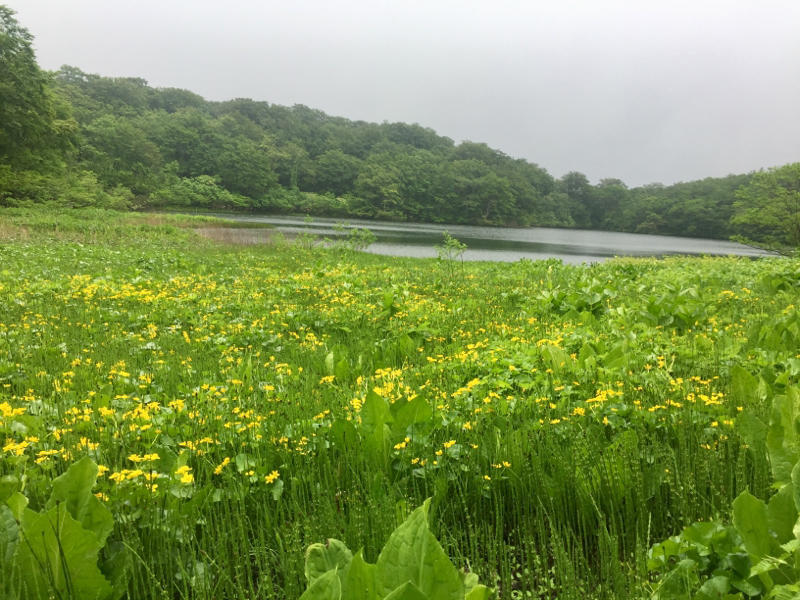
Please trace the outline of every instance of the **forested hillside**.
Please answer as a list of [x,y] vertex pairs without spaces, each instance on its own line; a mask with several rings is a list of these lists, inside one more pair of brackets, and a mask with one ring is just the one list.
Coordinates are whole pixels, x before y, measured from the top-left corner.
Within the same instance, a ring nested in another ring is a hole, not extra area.
[[44,73],[36,64],[29,33],[17,23],[11,10],[0,7],[0,205],[49,202],[74,206],[94,205],[143,209],[170,208],[226,209],[433,222],[572,227],[724,238],[737,235],[772,244],[797,245],[800,240],[800,163],[762,172],[664,186],[656,184],[630,189],[619,179],[604,179],[593,186],[582,173],[571,172],[558,179],[539,166],[476,142],[458,143],[418,124],[355,122],[300,105],[287,107],[246,99],[212,103],[187,90],[151,87],[141,78],[103,77],[65,66],[55,73]]

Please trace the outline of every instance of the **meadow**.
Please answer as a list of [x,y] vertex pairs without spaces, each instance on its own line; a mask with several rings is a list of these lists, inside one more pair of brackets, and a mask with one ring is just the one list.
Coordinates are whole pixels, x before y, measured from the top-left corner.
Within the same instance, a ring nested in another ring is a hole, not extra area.
[[[341,247],[322,248],[305,239],[243,248],[202,239],[192,229],[216,222],[210,218],[142,215],[95,210],[46,212],[11,208],[0,212],[0,590],[2,598],[74,597],[295,599],[306,590],[304,559],[307,546],[335,537],[373,562],[392,531],[430,497],[430,528],[454,564],[494,589],[498,598],[647,598],[658,589],[651,548],[695,521],[729,523],[732,502],[744,490],[765,501],[775,491],[765,435],[776,396],[796,398],[800,365],[800,263],[795,259],[676,258],[615,260],[588,266],[566,266],[555,260],[504,264],[378,257]],[[38,519],[42,549],[37,555],[21,524]],[[46,529],[48,510],[75,531]],[[84,471],[81,485],[61,476],[71,466]],[[103,594],[81,590],[76,578],[97,583]]]

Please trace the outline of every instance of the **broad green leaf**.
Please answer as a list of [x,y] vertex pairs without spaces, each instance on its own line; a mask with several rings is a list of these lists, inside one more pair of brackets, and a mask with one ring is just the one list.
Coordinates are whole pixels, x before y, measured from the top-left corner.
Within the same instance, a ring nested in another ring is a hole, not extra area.
[[694,600],[723,600],[730,589],[729,578],[722,576],[714,576],[707,580],[700,588],[694,596]]
[[91,491],[95,484],[98,470],[96,465],[88,456],[84,457],[70,466],[67,471],[54,480],[51,495],[46,505],[48,509],[61,502],[65,503],[69,513],[76,521],[82,521],[87,509],[89,499],[93,497]]
[[425,594],[417,587],[409,581],[407,581],[384,597],[384,600],[433,600],[431,597]]
[[745,369],[738,365],[734,365],[731,369],[730,373],[731,399],[739,404],[751,404],[757,400],[758,388],[758,380]]
[[794,503],[794,485],[790,483],[781,487],[778,492],[771,497],[768,504],[768,521],[770,531],[776,536],[779,543],[784,543],[794,538],[793,528],[798,518],[798,513]]
[[745,547],[752,556],[758,561],[771,553],[772,548],[767,507],[764,502],[754,497],[748,492],[743,492],[733,501],[733,521],[744,542]]
[[19,478],[13,475],[6,475],[0,478],[0,503],[4,502],[14,493],[19,491],[21,486]]
[[119,600],[124,596],[127,591],[127,583],[129,574],[133,568],[132,556],[129,550],[120,542],[113,542],[105,548],[104,553],[106,557],[100,564],[101,571],[111,584],[113,590],[110,600]]
[[459,575],[461,578],[466,594],[479,583],[479,579],[476,573],[471,572],[467,572],[463,571],[459,571]]
[[96,497],[92,495],[89,500],[81,523],[84,528],[95,533],[101,545],[105,544],[106,539],[113,529],[114,525],[113,517],[109,509]]
[[758,418],[749,412],[741,412],[736,419],[736,430],[739,434],[750,447],[757,449],[762,448],[767,435],[768,427]]
[[793,496],[795,507],[800,513],[800,461],[798,461],[792,469],[791,474],[791,479],[793,490]]
[[391,405],[394,421],[392,428],[393,438],[400,439],[405,436],[409,427],[415,424],[430,421],[432,414],[432,408],[426,399],[421,396],[418,396],[410,401],[406,401],[400,400]]
[[330,437],[337,449],[343,452],[350,451],[357,452],[356,448],[359,437],[358,432],[355,426],[352,422],[341,419],[337,419],[333,424],[330,431]]
[[491,596],[491,590],[487,587],[483,585],[477,585],[468,591],[465,597],[465,600],[488,600]]
[[796,584],[789,584],[785,585],[779,585],[774,587],[766,598],[769,600],[800,600],[800,585]]
[[559,347],[548,344],[545,344],[541,350],[542,356],[556,374],[560,374],[569,369],[572,362],[572,360],[565,350]]
[[17,546],[15,563],[26,586],[26,597],[31,600],[50,599],[52,589],[63,597],[69,597],[75,600],[104,600],[111,596],[112,588],[97,566],[98,555],[101,545],[94,533],[85,529],[70,515],[65,502],[55,506],[44,513],[38,513],[26,508],[21,523],[21,535],[25,541]]
[[306,551],[305,558],[305,575],[309,585],[317,579],[332,569],[338,570],[343,576],[349,567],[352,557],[352,553],[343,542],[335,539],[328,539],[326,544],[317,543],[309,546]]
[[0,573],[2,573],[4,568],[9,565],[17,544],[19,536],[19,527],[10,508],[4,504],[0,504]]
[[345,358],[341,358],[336,364],[334,370],[334,374],[337,380],[340,381],[346,380],[350,374],[350,366],[348,360]]
[[329,352],[325,358],[325,370],[328,375],[335,375],[334,368],[334,362],[335,358],[333,352]]
[[341,587],[339,577],[335,569],[332,569],[316,579],[313,583],[312,582],[298,600],[343,600],[341,592]]
[[363,551],[360,551],[353,556],[346,576],[343,581],[342,590],[343,598],[350,600],[377,600],[380,598],[376,590],[376,565],[368,563],[363,559]]
[[6,504],[9,508],[17,521],[21,521],[23,515],[29,501],[24,495],[19,492],[15,492],[6,500]]
[[[745,579],[732,579],[731,582],[732,587],[742,592],[748,596],[755,596],[763,591],[763,590],[754,583]],[[755,581],[759,582],[757,579]]]
[[377,588],[380,595],[385,596],[407,581],[413,582],[426,596],[438,600],[464,600],[464,587],[458,572],[428,528],[427,515],[430,500],[426,500],[424,504],[413,512],[392,534],[381,552],[377,562]]
[[66,472],[54,480],[51,495],[46,505],[48,509],[59,503],[65,503],[69,514],[75,519],[80,522],[84,529],[94,532],[102,546],[113,529],[113,517],[106,507],[91,491],[96,482],[97,472],[97,466],[89,457],[85,457],[70,466]]
[[369,392],[360,412],[362,421],[361,425],[364,433],[363,437],[366,448],[372,457],[381,461],[384,459],[390,443],[390,433],[389,424],[393,419],[387,401],[374,392]]
[[773,407],[772,416],[767,434],[767,446],[774,479],[779,483],[790,482],[792,469],[800,457],[798,445],[800,441],[796,429],[796,424],[800,411],[800,393],[793,388],[789,388],[785,396],[776,396],[773,400]]

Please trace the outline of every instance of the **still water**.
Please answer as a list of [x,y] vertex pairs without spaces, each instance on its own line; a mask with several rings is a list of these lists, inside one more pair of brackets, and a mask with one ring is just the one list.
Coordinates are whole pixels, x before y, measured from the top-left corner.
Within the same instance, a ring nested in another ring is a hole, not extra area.
[[[597,231],[548,228],[513,228],[453,225],[420,224],[373,221],[347,220],[348,227],[366,227],[374,233],[378,240],[366,250],[375,254],[412,257],[437,257],[436,245],[441,244],[444,231],[467,245],[462,259],[473,261],[493,261],[514,262],[524,257],[531,260],[554,258],[573,264],[598,262],[617,256],[714,255],[767,256],[766,252],[730,241]],[[269,223],[288,236],[305,233],[333,239],[340,234],[333,227],[343,220],[279,216],[263,216],[219,214],[218,216],[245,222]],[[267,240],[270,230],[254,230],[247,230],[250,242],[260,234]]]

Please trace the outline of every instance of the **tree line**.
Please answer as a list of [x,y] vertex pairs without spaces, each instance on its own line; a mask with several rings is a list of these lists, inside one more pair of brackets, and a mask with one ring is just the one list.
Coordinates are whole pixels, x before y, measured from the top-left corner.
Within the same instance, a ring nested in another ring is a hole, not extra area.
[[141,209],[224,209],[445,223],[569,227],[716,238],[740,236],[766,243],[792,245],[800,243],[800,163],[766,171],[667,185],[653,184],[629,189],[620,179],[604,179],[594,185],[578,171],[556,178],[537,165],[472,141],[458,143],[418,124],[357,122],[299,105],[288,107],[247,99],[212,102],[184,89],[150,87],[143,78],[98,76],[67,65],[53,73],[43,72],[36,63],[30,34],[16,22],[13,11],[0,4],[0,205],[35,203]]

